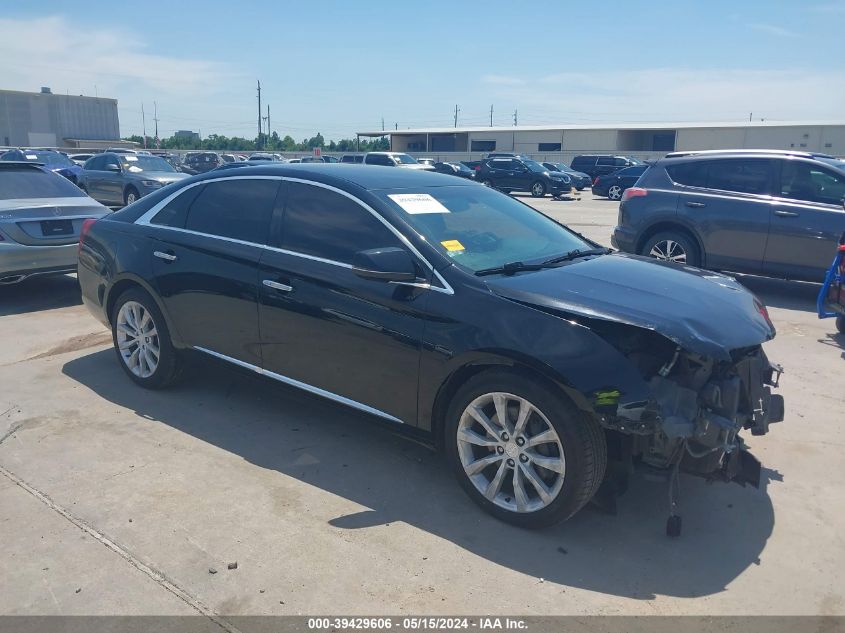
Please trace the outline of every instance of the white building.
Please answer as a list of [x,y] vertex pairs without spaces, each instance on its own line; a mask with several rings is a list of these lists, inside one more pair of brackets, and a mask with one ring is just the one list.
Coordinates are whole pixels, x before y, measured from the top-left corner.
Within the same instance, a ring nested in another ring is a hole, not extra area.
[[712,123],[622,124],[497,127],[426,128],[386,131],[380,130],[358,132],[359,137],[390,137],[392,150],[421,155],[451,157],[459,160],[479,157],[491,151],[513,151],[541,159],[569,160],[576,154],[595,153],[622,154],[642,159],[655,158],[671,151],[718,149],[794,149],[845,156],[845,122],[781,122],[756,121],[750,122]]

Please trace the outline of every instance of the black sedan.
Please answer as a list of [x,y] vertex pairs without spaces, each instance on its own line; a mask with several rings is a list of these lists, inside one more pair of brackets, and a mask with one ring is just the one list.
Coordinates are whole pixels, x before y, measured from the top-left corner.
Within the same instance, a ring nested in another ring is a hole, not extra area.
[[610,174],[598,176],[594,181],[592,187],[592,192],[594,195],[607,197],[611,200],[621,200],[623,194],[625,190],[633,186],[650,165],[643,164],[625,168]]
[[579,191],[591,186],[592,180],[588,174],[574,170],[564,163],[558,163],[544,162],[543,166],[550,170],[548,171],[560,172],[566,174],[572,179],[572,186],[576,188]]
[[444,452],[463,488],[481,507],[503,520],[531,528],[571,517],[595,495],[608,472],[626,473],[635,462],[676,474],[679,469],[712,479],[758,483],[760,467],[738,435],[744,427],[757,436],[782,417],[782,399],[770,392],[779,370],[768,362],[760,345],[775,335],[764,306],[732,278],[664,262],[608,252],[519,201],[476,183],[436,173],[367,166],[266,164],[204,174],[170,186],[100,220],[86,223],[80,241],[79,276],[84,304],[112,330],[117,362],[132,381],[145,388],[162,388],[176,381],[188,352],[211,357],[429,435]]
[[442,173],[470,179],[475,179],[476,172],[463,163],[457,162],[436,162],[432,164],[437,173]]

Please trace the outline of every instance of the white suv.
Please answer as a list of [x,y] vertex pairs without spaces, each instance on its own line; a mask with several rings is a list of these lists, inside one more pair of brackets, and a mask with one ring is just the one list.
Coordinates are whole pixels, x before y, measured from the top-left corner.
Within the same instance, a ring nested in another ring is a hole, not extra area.
[[407,154],[398,152],[370,152],[364,155],[364,164],[397,167],[422,170],[434,170],[433,166],[421,164],[411,156]]

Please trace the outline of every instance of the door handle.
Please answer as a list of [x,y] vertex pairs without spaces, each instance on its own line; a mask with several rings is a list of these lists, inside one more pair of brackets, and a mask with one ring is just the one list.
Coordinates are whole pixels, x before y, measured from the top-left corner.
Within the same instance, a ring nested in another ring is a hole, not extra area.
[[702,202],[688,201],[686,201],[685,204],[686,206],[694,208],[701,208],[706,206],[706,204]]
[[289,292],[293,290],[292,286],[273,281],[273,280],[266,279],[262,282],[264,286],[285,292]]
[[790,211],[780,210],[776,210],[775,209],[774,214],[781,217],[798,217],[800,213]]
[[173,254],[160,251],[154,251],[153,255],[158,258],[168,261],[172,262],[177,260],[179,258]]

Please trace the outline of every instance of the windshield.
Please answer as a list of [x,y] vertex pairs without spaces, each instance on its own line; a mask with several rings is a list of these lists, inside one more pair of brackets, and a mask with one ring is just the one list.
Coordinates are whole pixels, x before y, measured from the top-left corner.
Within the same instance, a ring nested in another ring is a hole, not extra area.
[[393,157],[396,162],[400,164],[415,164],[418,162],[414,158],[409,155],[405,154],[394,154]]
[[845,160],[841,159],[833,158],[821,157],[817,157],[817,159],[826,163],[833,166],[841,171],[845,172]]
[[131,173],[152,172],[174,172],[176,171],[171,164],[159,157],[146,155],[121,155],[119,157],[122,167]]
[[52,172],[45,171],[41,169],[22,165],[18,167],[5,167],[0,170],[0,200],[42,198],[87,197],[85,193],[75,185],[65,178]]
[[541,173],[549,170],[541,164],[537,162],[530,160],[522,160],[523,164],[527,166],[529,170],[536,173]]
[[28,150],[22,150],[22,160],[41,163],[54,167],[69,166],[74,166],[73,162],[62,153],[50,151]]
[[382,191],[377,193],[430,243],[460,266],[472,272],[501,266],[507,263],[518,261],[525,263],[538,262],[576,250],[591,249],[591,245],[539,212],[508,196],[492,189],[480,186],[447,186],[420,190]]

